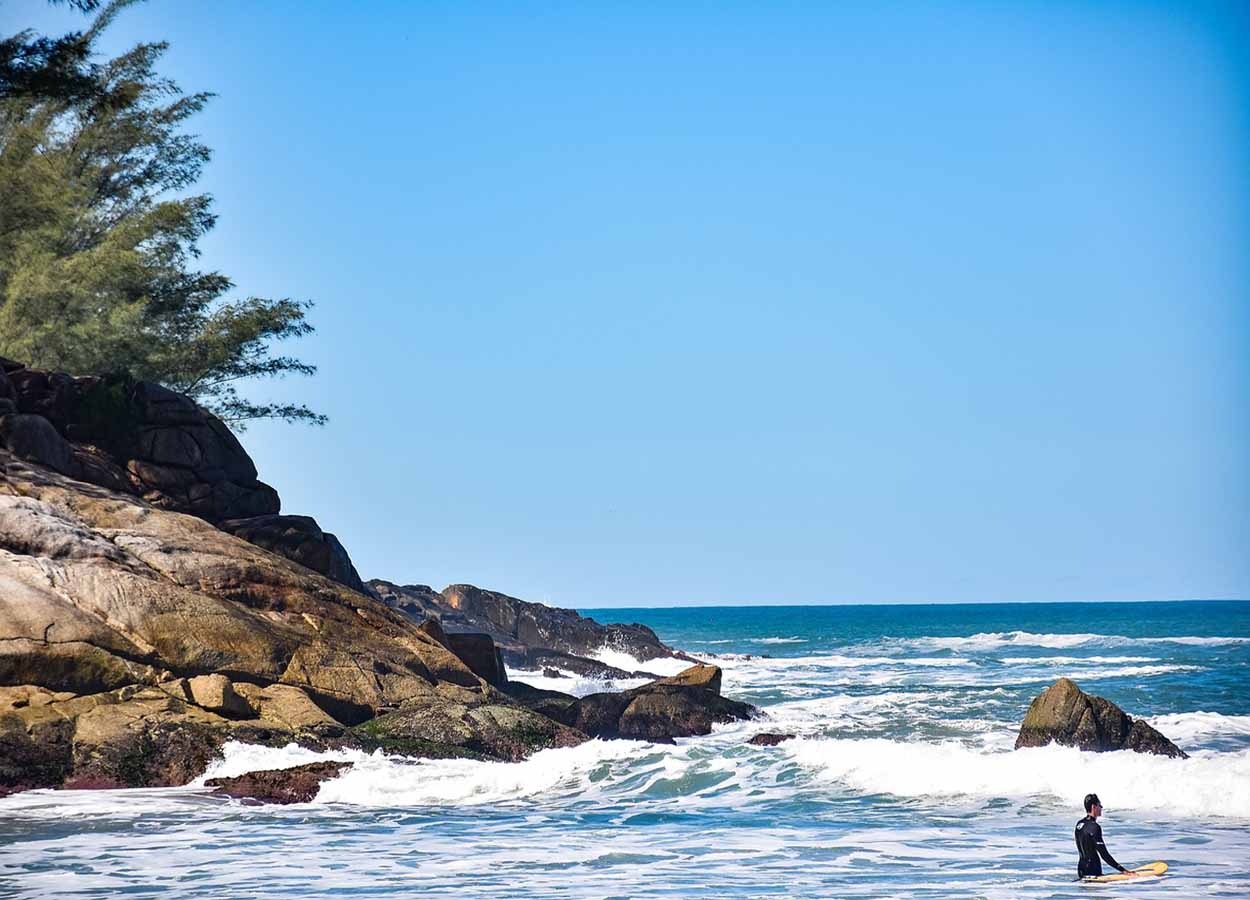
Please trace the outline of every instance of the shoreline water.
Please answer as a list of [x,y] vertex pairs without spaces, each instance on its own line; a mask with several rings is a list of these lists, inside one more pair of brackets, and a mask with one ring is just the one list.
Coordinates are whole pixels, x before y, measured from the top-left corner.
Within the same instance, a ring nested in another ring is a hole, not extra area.
[[[1250,795],[1250,654],[1249,603],[1210,621],[1193,605],[1171,610],[1168,624],[1144,615],[1119,635],[1088,628],[1088,610],[1077,603],[1032,620],[1002,608],[973,622],[956,614],[943,623],[882,608],[859,617],[823,607],[782,618],[769,606],[711,621],[699,611],[652,610],[644,619],[666,642],[723,666],[725,695],[759,704],[768,719],[718,726],[710,736],[661,745],[612,740],[540,753],[526,762],[418,761],[372,754],[323,788],[316,802],[284,809],[252,807],[189,788],[117,793],[41,792],[0,800],[1,873],[24,899],[74,883],[72,896],[106,896],[111,890],[172,888],[180,896],[310,897],[349,884],[371,896],[446,895],[565,897],[866,897],[889,896],[1078,897],[1070,832],[1082,792],[1098,789],[1109,809],[1104,824],[1110,848],[1124,862],[1168,859],[1173,871],[1156,886],[1135,885],[1134,896],[1245,896],[1250,880],[1228,863],[1250,854],[1250,812],[1236,798]],[[1055,677],[1079,670],[1088,689],[1110,697],[1181,743],[1192,759],[1085,753],[1069,748],[1009,749],[1027,701]],[[217,773],[281,759],[287,751],[232,747]],[[745,739],[762,730],[793,731],[798,737],[774,747],[749,747]],[[291,750],[288,759],[328,758]],[[829,615],[842,616],[841,629],[830,630]]]

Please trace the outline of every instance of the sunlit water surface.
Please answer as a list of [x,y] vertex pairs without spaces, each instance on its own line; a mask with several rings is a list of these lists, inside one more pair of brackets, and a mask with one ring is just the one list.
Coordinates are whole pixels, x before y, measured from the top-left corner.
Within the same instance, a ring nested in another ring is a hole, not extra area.
[[[668,897],[1086,897],[1107,891],[1139,897],[1248,897],[1250,889],[1250,603],[703,609],[591,611],[597,619],[646,622],[666,641],[725,667],[724,693],[760,705],[767,717],[672,746],[616,741],[543,752],[521,764],[437,761],[231,746],[206,777],[336,757],[357,763],[306,806],[262,807],[217,798],[197,787],[127,791],[31,792],[0,800],[0,895],[25,898],[143,896],[274,898],[439,896],[625,898]],[[1015,733],[1030,699],[1061,674],[1147,718],[1192,755],[1183,761],[1127,753],[1089,754],[1058,747],[1012,751]],[[1166,859],[1172,872],[1162,879],[1116,888],[1076,885],[1072,829],[1087,791],[1098,791],[1107,806],[1103,829],[1112,852],[1125,864]],[[603,683],[514,672],[514,677],[579,693],[603,689]],[[774,748],[748,746],[745,739],[763,729],[800,735]],[[608,647],[604,659],[629,663]]]

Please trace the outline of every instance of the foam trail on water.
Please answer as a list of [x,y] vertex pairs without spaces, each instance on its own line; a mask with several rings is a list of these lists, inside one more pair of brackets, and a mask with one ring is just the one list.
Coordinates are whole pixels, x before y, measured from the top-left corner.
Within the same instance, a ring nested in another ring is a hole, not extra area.
[[1136,656],[1091,656],[1087,657],[1065,656],[1030,657],[1023,656],[999,658],[999,662],[1009,665],[1025,665],[1034,664],[1039,665],[1094,664],[1118,664],[1159,662],[1158,657]]
[[1133,637],[1092,633],[1034,633],[1026,631],[979,633],[963,637],[935,637],[929,636],[900,640],[904,643],[926,648],[956,651],[986,651],[1016,646],[1036,646],[1055,649],[1064,649],[1095,645],[1107,646],[1170,643],[1195,646],[1218,646],[1250,643],[1250,637],[1234,636],[1179,636]]
[[1250,736],[1250,715],[1225,715],[1212,712],[1197,711],[1163,715],[1153,717],[1148,720],[1151,725],[1178,742],[1195,742],[1215,736]]
[[558,675],[550,676],[536,670],[509,670],[508,675],[509,680],[523,682],[537,688],[557,691],[581,697],[588,694],[609,691],[621,691],[640,686],[649,682],[650,678],[608,679],[599,679],[586,677],[564,670],[557,669]]

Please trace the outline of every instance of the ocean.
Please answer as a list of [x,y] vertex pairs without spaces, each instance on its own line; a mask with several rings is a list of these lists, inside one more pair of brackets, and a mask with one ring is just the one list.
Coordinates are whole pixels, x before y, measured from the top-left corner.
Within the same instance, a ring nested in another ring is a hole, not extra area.
[[[1107,893],[1146,897],[1250,897],[1250,602],[789,607],[585,610],[599,621],[642,621],[669,644],[724,667],[724,694],[759,705],[767,716],[669,746],[611,740],[546,751],[518,764],[446,761],[229,745],[206,778],[321,759],[348,759],[357,764],[323,788],[314,803],[287,807],[248,806],[190,787],[123,791],[35,791],[0,799],[0,896],[27,898],[70,897],[302,898],[343,897],[604,898],[841,898],[876,897],[1086,898]],[[1013,741],[1030,700],[1061,675],[1147,719],[1191,755],[1186,761],[1122,752],[1098,755],[1055,746],[1014,752]],[[1172,867],[1163,879],[1118,887],[1077,885],[1072,830],[1089,791],[1100,794],[1107,847],[1126,866],[1163,859]],[[513,671],[513,678],[582,694],[605,688],[602,682]],[[673,660],[639,664],[608,647],[601,659],[666,675],[682,667]],[[745,740],[761,730],[799,735],[775,747],[751,747]]]

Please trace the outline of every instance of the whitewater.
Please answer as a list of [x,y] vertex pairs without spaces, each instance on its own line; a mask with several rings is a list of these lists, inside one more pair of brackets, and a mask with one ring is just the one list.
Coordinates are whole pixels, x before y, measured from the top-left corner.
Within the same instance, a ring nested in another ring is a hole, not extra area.
[[[670,745],[598,740],[508,764],[229,744],[201,780],[182,788],[117,791],[34,791],[0,799],[0,896],[26,898],[139,896],[272,898],[441,896],[576,898],[898,897],[1079,898],[1116,890],[1137,897],[1248,897],[1250,884],[1250,602],[1219,603],[585,610],[600,621],[640,621],[654,628],[663,641],[724,668],[723,694],[759,705],[764,716]],[[1191,754],[1185,761],[1123,752],[1097,755],[1055,746],[1016,751],[1011,748],[1029,700],[1062,675],[1144,717]],[[309,804],[265,808],[216,797],[201,786],[207,778],[326,759],[353,763]],[[1172,873],[1158,881],[1113,890],[1076,884],[1072,828],[1088,791],[1097,791],[1105,802],[1104,835],[1121,863],[1168,860]],[[580,694],[641,684],[638,678],[610,684],[574,675],[512,671],[510,678]],[[638,661],[608,646],[599,657],[623,669],[670,674],[686,664],[679,660]],[[773,748],[748,745],[750,736],[765,731],[796,735]]]

